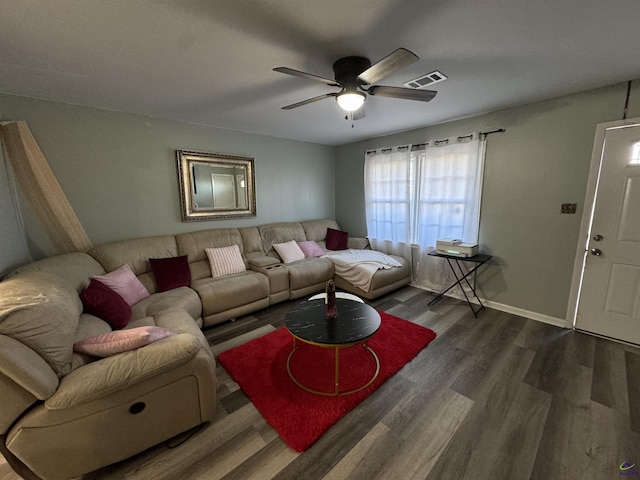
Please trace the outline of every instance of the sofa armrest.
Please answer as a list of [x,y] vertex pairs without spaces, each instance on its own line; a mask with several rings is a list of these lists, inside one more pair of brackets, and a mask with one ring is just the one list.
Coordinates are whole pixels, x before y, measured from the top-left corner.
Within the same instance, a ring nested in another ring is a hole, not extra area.
[[43,400],[49,397],[55,392],[59,385],[59,381],[58,377],[46,361],[37,353],[19,341],[5,335],[0,335],[0,352],[2,352],[2,356],[0,360],[0,372],[39,400]]
[[278,265],[282,264],[279,260],[273,257],[265,256],[259,257],[253,258],[248,261],[250,269],[254,270],[259,269],[264,269]]
[[194,335],[183,333],[159,341],[135,350],[125,352],[90,363],[75,370],[63,378],[58,389],[45,403],[46,408],[53,410],[58,410],[89,402],[107,396],[170,370],[186,363],[195,358],[202,346],[198,339]]
[[347,246],[350,249],[370,249],[370,243],[368,238],[363,237],[348,237]]

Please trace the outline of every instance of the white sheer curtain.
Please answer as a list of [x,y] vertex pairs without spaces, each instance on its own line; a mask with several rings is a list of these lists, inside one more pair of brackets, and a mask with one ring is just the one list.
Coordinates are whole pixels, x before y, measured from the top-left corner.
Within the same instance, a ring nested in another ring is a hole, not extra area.
[[465,242],[478,243],[480,207],[484,161],[485,140],[479,140],[475,134],[469,136],[429,142],[424,153],[424,158],[420,163],[419,183],[417,198],[418,203],[416,241],[419,251],[416,277],[413,283],[424,288],[439,291],[452,282],[451,272],[443,259],[428,256],[427,253],[435,248],[436,240],[442,238],[459,238]]
[[391,148],[373,152],[368,152],[365,159],[365,202],[367,231],[372,248],[386,253],[399,255],[411,260],[413,196],[415,191],[415,165],[411,160],[411,150],[409,146]]
[[439,291],[451,283],[449,267],[443,263],[443,259],[427,256],[428,252],[435,248],[436,240],[442,238],[459,238],[466,242],[476,243],[478,239],[479,219],[485,142],[473,134],[467,136],[435,141],[419,146],[396,147],[367,153],[365,160],[365,204],[368,235],[373,249],[402,256],[412,261],[415,285],[432,290]]

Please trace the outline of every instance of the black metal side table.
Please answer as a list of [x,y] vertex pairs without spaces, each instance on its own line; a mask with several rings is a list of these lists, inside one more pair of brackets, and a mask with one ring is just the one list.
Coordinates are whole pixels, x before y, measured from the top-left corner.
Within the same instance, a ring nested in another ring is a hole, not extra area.
[[[478,313],[485,308],[480,299],[476,294],[475,287],[476,271],[483,265],[491,259],[492,255],[482,254],[478,254],[471,257],[460,257],[439,253],[435,250],[428,253],[429,256],[440,257],[446,259],[456,279],[456,281],[439,294],[427,304],[430,305],[434,303],[455,286],[459,286],[462,291],[469,306],[473,313],[475,318],[477,318]],[[480,305],[480,307],[476,310],[470,300],[462,284],[463,280],[469,288]],[[462,269],[460,261],[467,262],[472,262],[476,264],[466,274]],[[474,275],[473,282],[473,287],[467,278],[473,274]],[[458,272],[454,267],[452,260],[457,264]]]

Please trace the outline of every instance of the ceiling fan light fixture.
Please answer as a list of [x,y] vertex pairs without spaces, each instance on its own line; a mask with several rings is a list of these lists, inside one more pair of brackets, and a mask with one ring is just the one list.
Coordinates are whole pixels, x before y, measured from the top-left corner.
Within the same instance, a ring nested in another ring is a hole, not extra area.
[[347,91],[337,95],[336,99],[340,107],[344,110],[348,112],[352,112],[358,110],[364,104],[365,98],[365,94],[360,92]]

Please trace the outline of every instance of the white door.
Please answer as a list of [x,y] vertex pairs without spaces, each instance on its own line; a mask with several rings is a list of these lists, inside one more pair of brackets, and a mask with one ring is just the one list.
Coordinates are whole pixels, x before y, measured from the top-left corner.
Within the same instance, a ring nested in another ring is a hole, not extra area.
[[640,344],[640,121],[631,124],[605,127],[598,161],[592,162],[592,168],[597,167],[597,171],[591,174],[596,177],[594,195],[595,201],[585,251],[583,278],[578,300],[575,326],[579,329],[632,343]]
[[213,207],[217,209],[231,209],[236,207],[235,182],[233,175],[225,174],[212,174]]

